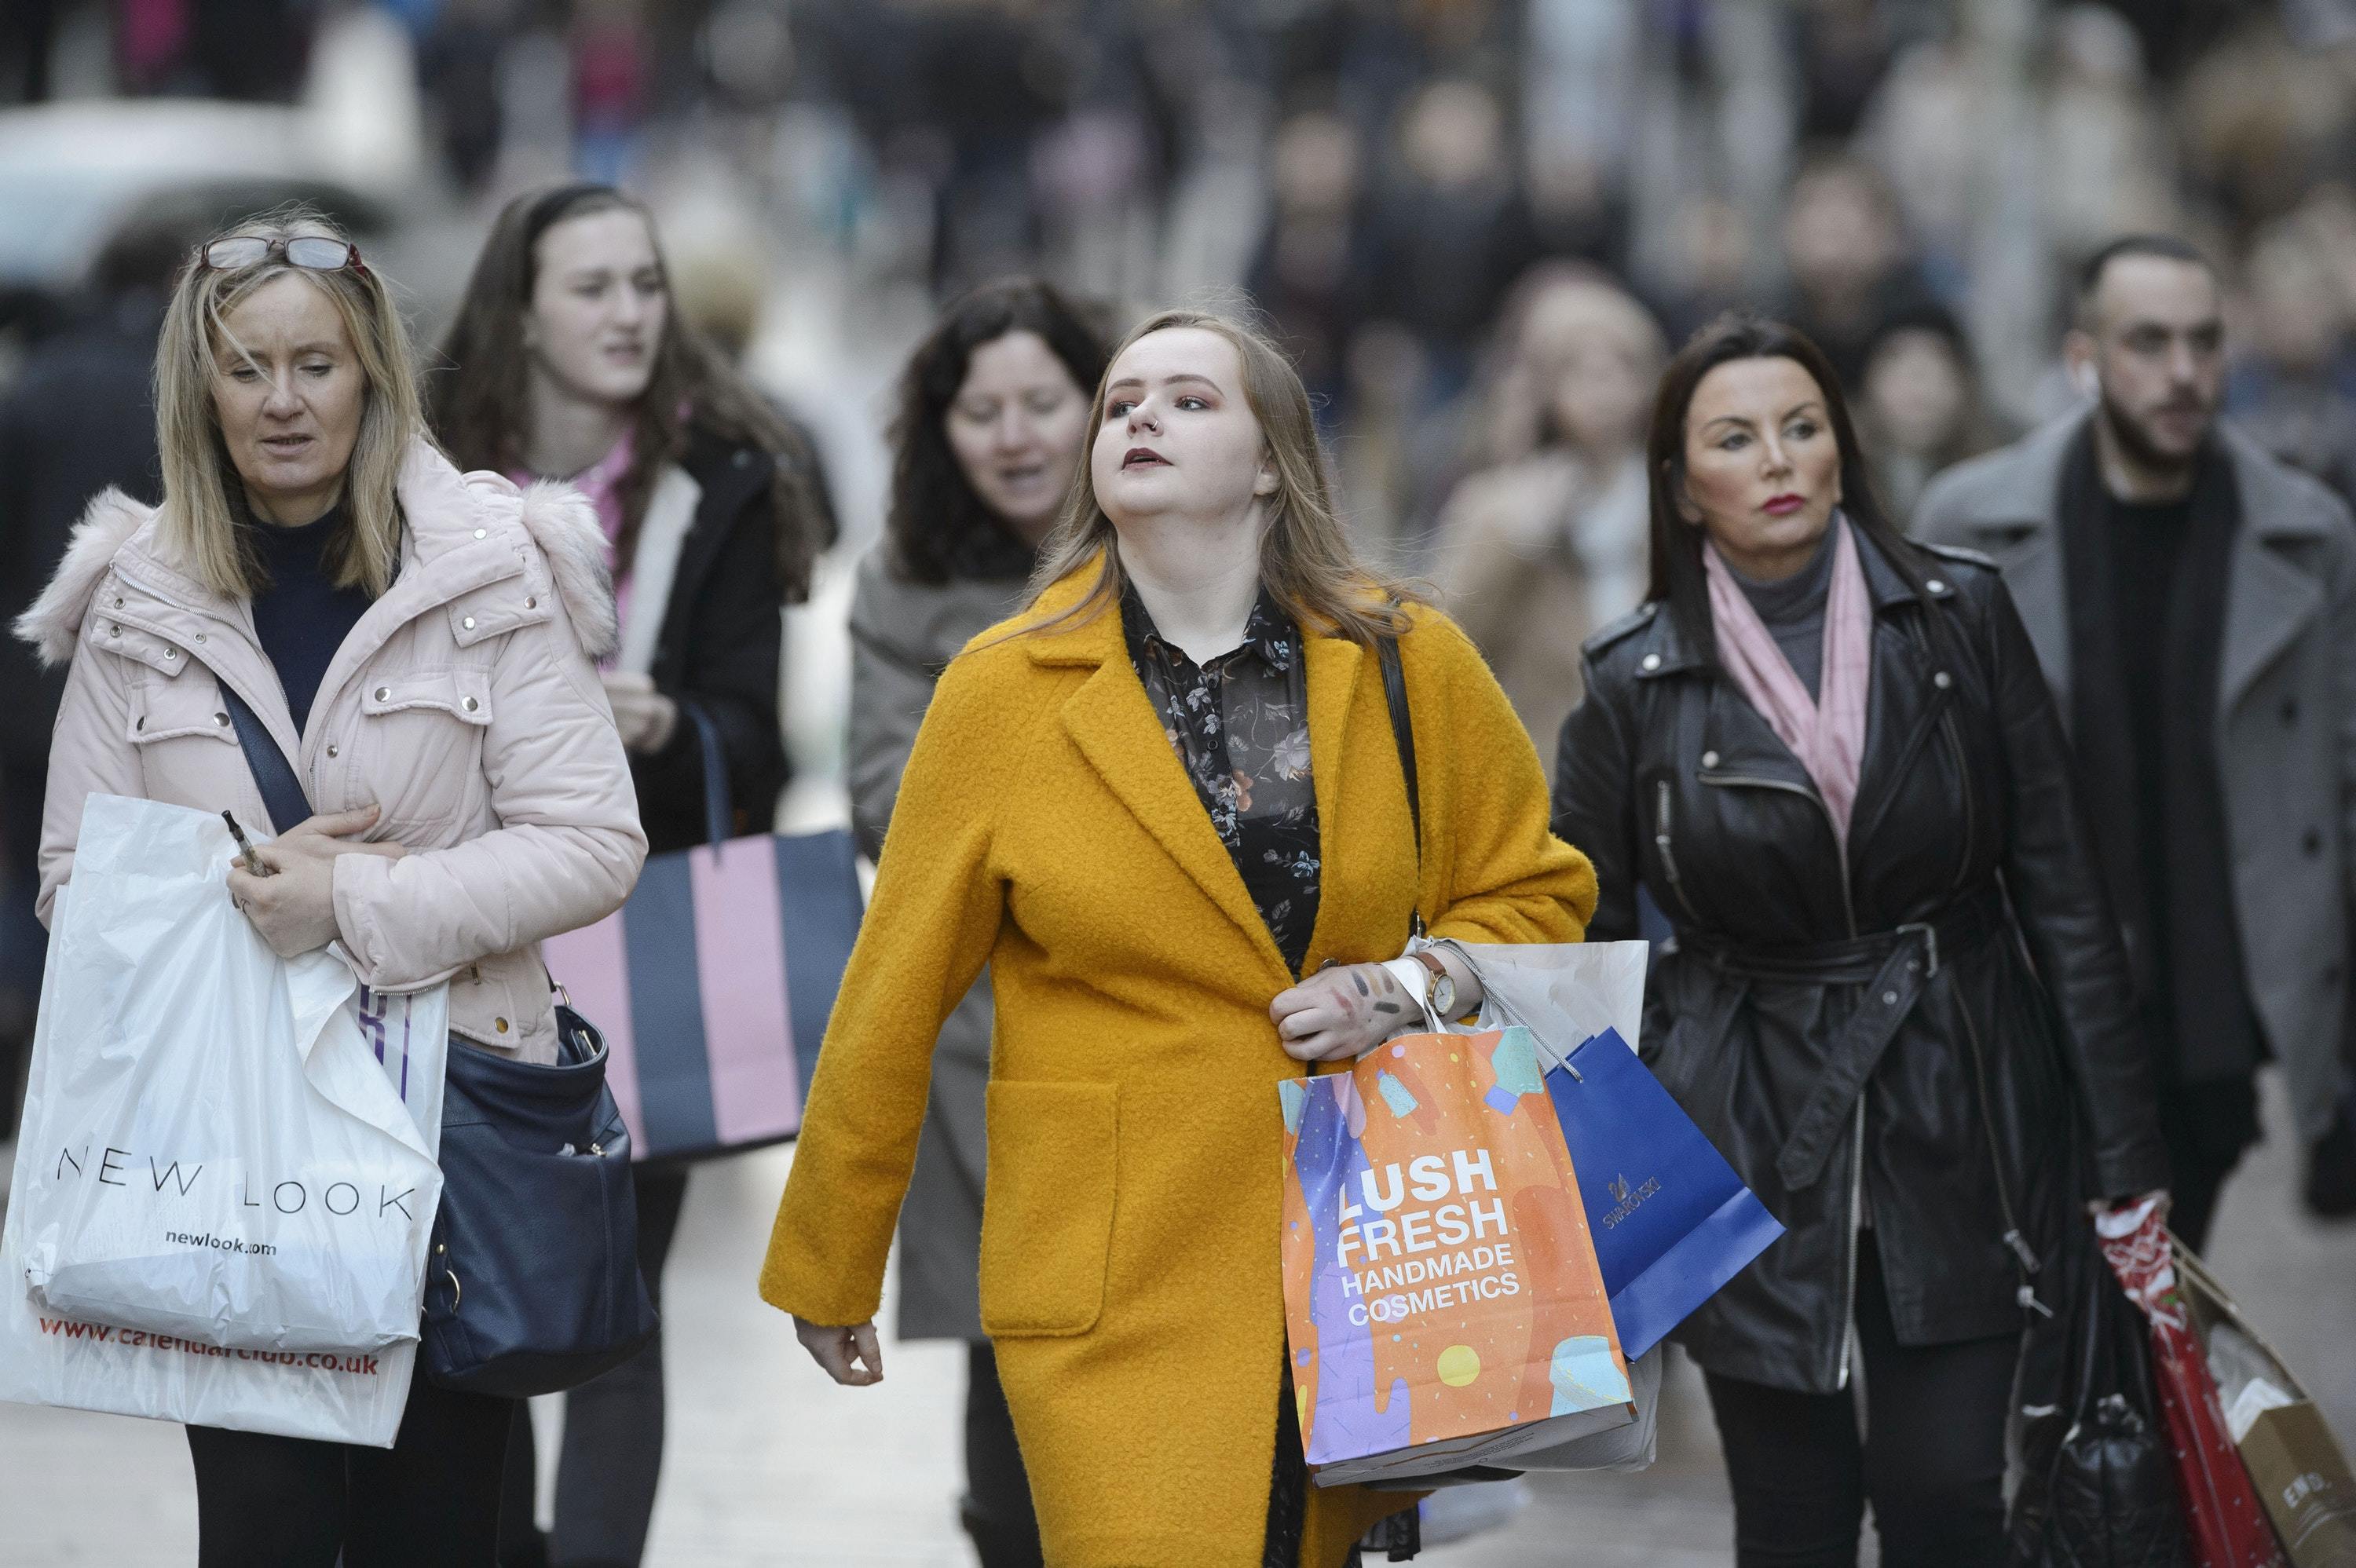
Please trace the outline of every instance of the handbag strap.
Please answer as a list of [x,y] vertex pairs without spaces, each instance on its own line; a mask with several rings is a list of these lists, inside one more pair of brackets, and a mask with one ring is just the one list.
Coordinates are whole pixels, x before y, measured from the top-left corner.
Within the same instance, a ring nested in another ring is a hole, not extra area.
[[223,681],[217,688],[250,769],[271,818],[273,834],[283,835],[315,814],[294,769],[256,713]]
[[724,752],[716,723],[700,703],[683,698],[676,702],[683,716],[691,723],[697,734],[702,767],[707,842],[716,847],[733,837],[733,805]]
[[[1422,847],[1422,832],[1418,767],[1407,686],[1397,637],[1386,637],[1377,642],[1377,653],[1390,720],[1403,777],[1412,827],[1419,878]],[[1419,908],[1410,912],[1410,936],[1421,937],[1426,930]]]

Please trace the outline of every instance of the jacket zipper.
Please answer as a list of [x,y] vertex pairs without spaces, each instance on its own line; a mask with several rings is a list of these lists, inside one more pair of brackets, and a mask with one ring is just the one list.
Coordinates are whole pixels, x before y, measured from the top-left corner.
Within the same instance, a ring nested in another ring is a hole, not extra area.
[[1844,1390],[1849,1385],[1855,1337],[1854,1317],[1858,1263],[1858,1236],[1861,1227],[1862,1163],[1867,1090],[1860,1085],[1854,1118],[1851,1180],[1850,1184],[1845,1297],[1848,1307],[1844,1316],[1836,1386]]
[[[1767,788],[1796,795],[1814,803],[1821,812],[1833,837],[1836,847],[1845,917],[1849,935],[1853,940],[1859,934],[1850,881],[1850,872],[1846,845],[1835,824],[1829,807],[1817,792],[1784,780],[1706,772],[1697,775],[1702,783],[1715,786],[1737,786]],[[1662,785],[1665,816],[1668,785],[1665,780]]]
[[1964,822],[1963,848],[1952,892],[1961,891],[1969,874],[1976,828],[1972,794],[1972,781],[1952,708],[1942,718],[1942,726],[1954,758],[1963,805]]
[[1685,891],[1674,857],[1671,810],[1672,783],[1665,777],[1658,783],[1656,799],[1657,806],[1655,842],[1663,864],[1665,876],[1688,917],[1699,923],[1699,918]]
[[[1853,1125],[1851,1174],[1847,1223],[1845,1297],[1835,1386],[1846,1389],[1850,1380],[1858,1253],[1858,1232],[1861,1217],[1862,1168],[1867,1089],[1860,1085]],[[1744,786],[1780,790],[1801,795],[1816,805],[1833,835],[1840,876],[1844,912],[1851,939],[1859,935],[1846,844],[1835,823],[1829,806],[1817,792],[1785,781],[1746,775],[1699,773],[1702,783],[1721,786]]]

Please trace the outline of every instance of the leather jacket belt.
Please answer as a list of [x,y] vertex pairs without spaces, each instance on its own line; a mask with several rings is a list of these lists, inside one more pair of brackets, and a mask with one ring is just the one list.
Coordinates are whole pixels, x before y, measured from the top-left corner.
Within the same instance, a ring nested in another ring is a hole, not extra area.
[[1681,936],[1679,946],[1740,981],[1728,1005],[1739,1005],[1752,983],[1864,987],[1866,992],[1826,1053],[1823,1072],[1807,1098],[1778,1157],[1777,1172],[1789,1190],[1804,1190],[1820,1179],[1861,1092],[1896,1033],[1942,965],[2000,935],[2006,930],[2007,910],[2000,891],[1992,889],[1950,906],[1933,919],[1849,940],[1799,947],[1719,947],[1705,940]]

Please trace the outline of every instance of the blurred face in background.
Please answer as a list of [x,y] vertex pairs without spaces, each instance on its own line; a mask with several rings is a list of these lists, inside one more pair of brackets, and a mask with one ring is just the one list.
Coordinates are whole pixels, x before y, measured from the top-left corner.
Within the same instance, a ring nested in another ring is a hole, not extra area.
[[290,271],[258,287],[222,316],[222,335],[214,341],[214,404],[224,445],[244,489],[249,508],[262,521],[294,528],[317,519],[338,497],[359,434],[367,398],[367,381],[340,311],[321,288]]
[[1701,527],[1735,571],[1758,581],[1783,580],[1806,565],[1842,496],[1841,453],[1822,389],[1804,367],[1786,357],[1735,359],[1712,368],[1696,385],[1685,419],[1684,478],[1678,507],[1686,521]]
[[2248,269],[2251,330],[2258,350],[2272,368],[2296,376],[2321,371],[2333,359],[2351,325],[2351,310],[2324,253],[2304,238],[2285,232],[2262,242],[2251,257]]
[[1865,369],[1861,392],[1867,416],[1883,441],[1909,453],[1935,453],[1945,450],[1960,438],[1971,414],[1972,379],[1951,342],[1938,332],[1920,327],[1892,332],[1877,346]]
[[1294,115],[1280,127],[1269,151],[1269,173],[1273,198],[1280,213],[1298,218],[1338,219],[1346,215],[1358,195],[1359,158],[1355,136],[1349,125],[1338,116],[1315,111]]
[[1587,456],[1607,460],[1643,444],[1646,421],[1664,356],[1660,335],[1640,304],[1616,289],[1575,282],[1551,290],[1534,302],[1522,340],[1539,396],[1545,399],[1545,422],[1557,439]]
[[2087,304],[2081,327],[2071,334],[2066,351],[2074,372],[2092,377],[2104,422],[2124,454],[2140,464],[2159,469],[2179,469],[2190,463],[2213,424],[2222,393],[2224,370],[2222,306],[2215,281],[2205,266],[2168,257],[2129,254],[2111,261]]
[[631,405],[644,393],[654,370],[669,312],[668,284],[647,221],[634,210],[616,208],[571,217],[550,226],[535,244],[536,275],[523,335],[535,374],[568,398],[615,406]]
[[1043,337],[1028,330],[1014,330],[979,347],[970,355],[965,378],[944,416],[945,435],[964,475],[984,505],[1016,536],[1035,548],[1058,517],[1086,441],[1088,398]]
[[1241,356],[1224,336],[1202,327],[1180,326],[1149,333],[1125,348],[1108,371],[1103,420],[1092,443],[1091,478],[1098,503],[1119,532],[1151,518],[1228,521],[1248,511],[1279,488],[1257,415],[1248,400]]
[[1793,187],[1783,229],[1786,260],[1795,283],[1818,308],[1848,315],[1869,305],[1869,294],[1901,260],[1901,241],[1895,212],[1876,176],[1868,169],[1837,161],[1804,173]]

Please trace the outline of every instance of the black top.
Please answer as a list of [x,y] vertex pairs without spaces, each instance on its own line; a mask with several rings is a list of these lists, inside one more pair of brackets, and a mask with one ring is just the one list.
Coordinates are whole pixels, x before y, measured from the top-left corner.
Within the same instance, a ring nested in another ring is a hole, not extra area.
[[1177,754],[1291,973],[1300,974],[1318,912],[1322,869],[1319,818],[1312,773],[1303,656],[1298,628],[1263,590],[1237,648],[1200,665],[1162,637],[1133,590],[1124,595],[1123,628],[1131,660]]
[[323,558],[327,545],[345,521],[340,505],[310,524],[289,528],[252,520],[243,524],[264,572],[266,585],[252,594],[252,611],[258,642],[277,672],[297,734],[302,731],[322,680],[334,656],[372,602],[364,588],[335,586]]
[[2145,872],[2145,915],[2158,950],[2166,949],[2168,912],[2171,903],[2171,851],[2163,726],[2168,706],[2168,628],[2171,593],[2191,518],[2190,493],[2185,497],[2161,504],[2131,504],[2109,498],[2107,536],[2114,627],[2142,632],[2116,637],[2117,707],[2124,720],[2132,767],[2136,854]]
[[1841,526],[1837,517],[1826,531],[1815,552],[1807,564],[1784,580],[1760,583],[1735,571],[1732,574],[1813,699],[1819,695],[1825,617],[1834,561],[1835,528]]
[[[2114,498],[2101,480],[2091,424],[2066,456],[2059,496],[2064,570],[2071,602],[2072,741],[2092,813],[2092,833],[2135,971],[2143,1025],[2164,1079],[2181,1083],[2246,1080],[2266,1051],[2251,997],[2232,900],[2233,859],[2219,765],[2216,721],[2226,592],[2240,511],[2230,457],[2216,447],[2202,454],[2188,496],[2172,503],[2136,505]],[[2254,1137],[2254,1121],[2237,1112],[2238,1137]]]
[[[662,615],[650,674],[658,691],[681,704],[693,703],[717,730],[730,797],[732,836],[768,832],[779,793],[790,776],[776,703],[782,647],[781,586],[776,547],[780,532],[806,522],[777,516],[773,482],[776,460],[766,452],[691,426],[691,443],[679,463],[702,492],[682,543],[666,604],[636,603],[633,613]],[[641,821],[653,853],[672,852],[703,843],[708,834],[703,760],[699,729],[683,711],[666,746],[652,753],[633,752],[629,759]]]

